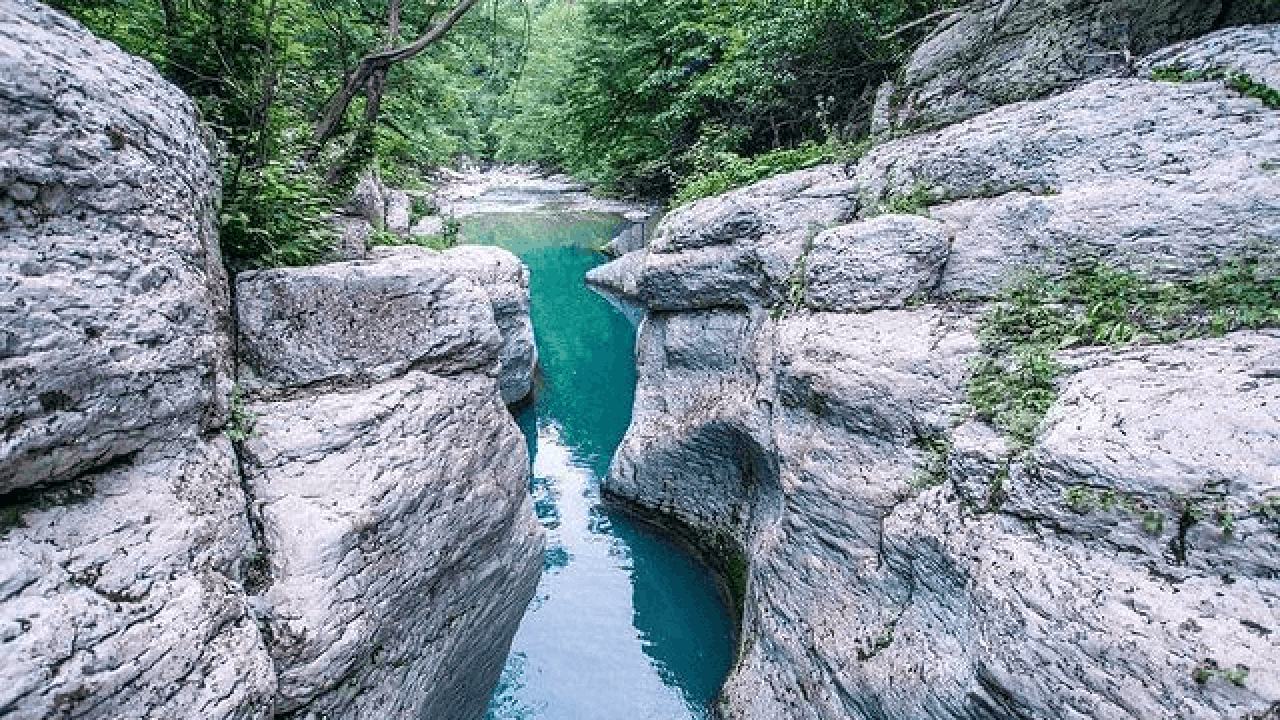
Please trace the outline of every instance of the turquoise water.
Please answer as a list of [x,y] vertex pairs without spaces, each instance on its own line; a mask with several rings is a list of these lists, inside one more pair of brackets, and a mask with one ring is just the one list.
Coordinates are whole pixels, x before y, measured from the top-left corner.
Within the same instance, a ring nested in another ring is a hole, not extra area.
[[706,718],[733,659],[733,628],[725,606],[709,574],[680,547],[600,503],[599,484],[628,425],[634,393],[634,328],[608,301],[586,288],[584,274],[606,259],[594,250],[622,226],[619,217],[604,215],[540,216],[498,216],[469,219],[461,230],[466,242],[501,246],[519,255],[530,268],[532,308],[543,372],[536,403],[519,417],[534,462],[531,492],[548,540],[543,578],[515,638],[510,657],[490,705],[488,720],[677,720]]

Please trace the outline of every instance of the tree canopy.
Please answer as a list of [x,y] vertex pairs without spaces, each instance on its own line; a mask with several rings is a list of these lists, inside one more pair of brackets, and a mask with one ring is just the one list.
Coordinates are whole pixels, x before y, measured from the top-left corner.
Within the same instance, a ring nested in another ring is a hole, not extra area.
[[346,196],[359,174],[371,165],[388,183],[413,188],[430,168],[464,159],[536,163],[569,171],[609,192],[656,197],[706,190],[828,156],[832,143],[852,143],[865,135],[876,87],[896,71],[911,46],[932,26],[916,22],[954,4],[950,0],[53,0],[97,33],[148,59],[193,97],[225,147],[222,232],[225,254],[235,268],[316,262],[325,255],[328,227],[322,215]]

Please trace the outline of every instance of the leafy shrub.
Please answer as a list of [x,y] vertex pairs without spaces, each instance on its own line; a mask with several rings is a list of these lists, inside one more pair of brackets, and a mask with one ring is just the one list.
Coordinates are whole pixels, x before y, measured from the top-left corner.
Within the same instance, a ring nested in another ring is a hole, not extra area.
[[692,156],[693,172],[680,180],[670,202],[673,208],[707,197],[718,195],[777,175],[813,167],[822,163],[835,161],[836,157],[830,144],[807,143],[799,148],[773,151],[753,158],[744,158],[730,152],[702,153]]
[[322,190],[319,179],[308,173],[292,172],[283,161],[270,161],[261,167],[243,169],[224,194],[221,222],[221,239],[225,259],[233,270],[309,265],[321,262],[332,250],[336,237],[326,218],[332,203]]

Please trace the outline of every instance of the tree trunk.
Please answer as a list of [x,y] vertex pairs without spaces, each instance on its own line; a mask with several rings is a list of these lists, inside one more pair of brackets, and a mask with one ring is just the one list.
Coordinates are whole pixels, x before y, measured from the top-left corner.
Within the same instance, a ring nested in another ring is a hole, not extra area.
[[[391,48],[367,55],[360,60],[356,68],[348,77],[339,91],[331,100],[315,129],[310,157],[314,157],[337,130],[350,104],[363,91],[368,101],[366,105],[365,122],[376,122],[387,71],[394,65],[414,58],[445,35],[479,0],[459,0],[447,17],[412,43],[397,49]],[[399,32],[400,0],[393,0],[389,25],[389,35],[393,46]]]

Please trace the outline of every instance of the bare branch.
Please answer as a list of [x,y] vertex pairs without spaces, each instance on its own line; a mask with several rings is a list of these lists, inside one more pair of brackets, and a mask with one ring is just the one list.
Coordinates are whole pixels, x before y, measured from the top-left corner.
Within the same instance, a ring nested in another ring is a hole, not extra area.
[[963,8],[940,10],[901,26],[889,33],[879,36],[880,40],[885,41],[893,39],[900,35],[932,22],[944,20],[958,13],[964,12]]

